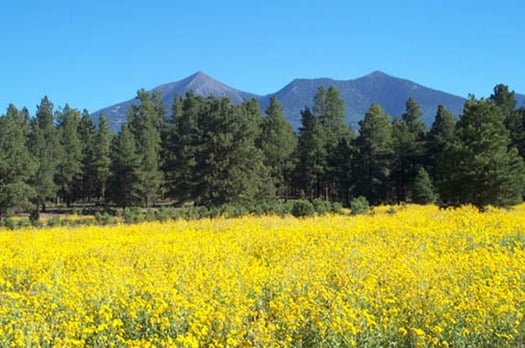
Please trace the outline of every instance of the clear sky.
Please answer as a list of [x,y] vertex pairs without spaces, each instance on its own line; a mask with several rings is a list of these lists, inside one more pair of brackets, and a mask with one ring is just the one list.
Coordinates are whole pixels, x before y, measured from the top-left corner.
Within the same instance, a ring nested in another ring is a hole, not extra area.
[[377,70],[431,87],[465,97],[470,93],[478,97],[489,96],[496,83],[504,83],[519,93],[525,93],[525,2],[521,0],[416,0],[381,1],[323,0],[300,1],[272,0],[259,1],[99,0],[18,0],[2,2],[0,9],[0,113],[4,113],[9,103],[28,107],[32,115],[43,96],[47,94],[55,106],[61,107],[68,103],[73,107],[93,111],[132,98],[140,87],[151,89],[157,85],[182,79],[197,71],[201,71],[235,88],[259,94],[274,93],[295,78],[328,77],[343,80],[353,79]]

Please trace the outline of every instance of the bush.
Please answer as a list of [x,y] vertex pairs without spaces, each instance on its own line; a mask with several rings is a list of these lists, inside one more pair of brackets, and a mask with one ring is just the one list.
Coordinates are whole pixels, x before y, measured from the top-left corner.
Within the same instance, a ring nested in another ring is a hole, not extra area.
[[122,212],[122,218],[124,223],[128,224],[132,224],[141,222],[143,220],[139,209],[137,208],[125,208]]
[[7,228],[11,230],[13,230],[17,228],[18,226],[17,222],[13,219],[11,218],[7,218],[3,220],[3,225]]
[[350,203],[351,214],[354,215],[368,213],[369,211],[369,203],[365,197],[363,196],[359,196],[359,197],[352,199]]
[[146,213],[145,214],[145,220],[149,222],[156,221],[157,219],[157,210],[155,209],[147,209]]
[[59,217],[57,216],[53,216],[48,219],[46,224],[47,224],[48,227],[56,227],[61,225],[61,221]]
[[315,214],[315,210],[313,204],[310,202],[306,200],[295,200],[297,201],[293,201],[292,205],[291,214],[296,217],[302,217],[311,216]]
[[161,222],[164,222],[169,220],[173,218],[171,217],[174,216],[173,212],[169,209],[165,207],[162,207],[154,213],[156,214],[156,219]]
[[330,212],[337,214],[342,214],[343,205],[339,202],[332,202],[331,205]]
[[104,212],[102,215],[100,212],[96,212],[95,215],[95,221],[100,225],[107,225],[114,224],[114,217],[107,212]]
[[316,213],[320,215],[322,215],[326,214],[330,212],[332,207],[330,202],[325,200],[319,199],[314,199],[312,202],[312,204]]

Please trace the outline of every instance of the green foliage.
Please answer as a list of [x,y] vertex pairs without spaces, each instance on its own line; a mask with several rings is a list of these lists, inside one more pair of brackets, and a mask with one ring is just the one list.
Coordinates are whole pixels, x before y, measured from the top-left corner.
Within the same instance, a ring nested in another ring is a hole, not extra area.
[[47,198],[55,198],[58,188],[54,180],[54,178],[60,158],[59,157],[62,151],[55,123],[53,105],[46,96],[42,100],[37,110],[35,118],[31,120],[30,129],[30,146],[31,152],[37,163],[37,168],[35,174],[32,179],[32,184],[36,192],[36,209],[44,208],[44,203]]
[[420,204],[428,204],[435,203],[437,196],[434,189],[431,179],[428,173],[424,168],[420,168],[415,178],[413,190],[413,202]]
[[135,207],[131,208],[124,208],[120,213],[122,219],[124,223],[129,224],[133,224],[137,223],[142,222],[144,221],[144,217],[142,215],[141,211],[138,207]]
[[444,204],[461,204],[470,203],[482,208],[490,204],[498,206],[507,206],[521,201],[525,186],[525,167],[522,159],[519,155],[517,149],[508,146],[510,141],[508,130],[504,126],[504,116],[499,107],[489,100],[471,98],[466,102],[463,114],[457,124],[456,129],[458,140],[449,147],[445,153],[449,166],[444,174],[440,196]]
[[99,123],[94,150],[95,154],[94,171],[96,179],[96,187],[98,195],[103,198],[106,198],[106,193],[108,180],[111,174],[111,144],[113,137],[112,133],[110,131],[108,121],[104,115],[100,115],[99,119]]
[[396,189],[395,195],[398,201],[407,201],[413,194],[413,187],[418,168],[423,164],[426,150],[426,138],[428,131],[427,127],[420,119],[422,114],[418,104],[414,99],[409,98],[406,103],[406,110],[400,119],[396,119],[393,123],[392,133],[394,150],[394,158],[391,175]]
[[298,189],[302,191],[302,195],[310,199],[320,197],[320,183],[326,167],[326,149],[324,146],[324,140],[321,125],[309,108],[305,108],[301,113],[301,119],[302,125],[299,130],[298,149],[298,161],[296,169],[296,185]]
[[30,207],[30,199],[34,198],[35,192],[33,188],[30,184],[30,180],[36,169],[36,164],[30,154],[27,145],[27,140],[29,129],[29,122],[26,110],[20,111],[15,108],[12,104],[7,108],[7,114],[0,117],[0,218],[10,214],[13,209],[18,207],[26,209]]
[[355,143],[357,153],[354,170],[355,184],[354,194],[363,196],[374,205],[388,200],[390,188],[390,181],[392,162],[392,158],[394,154],[392,134],[392,128],[389,117],[378,104],[373,104],[367,112],[364,118],[360,123],[360,131]]
[[115,219],[114,216],[113,216],[107,212],[99,213],[101,212],[96,212],[95,215],[95,220],[97,223],[97,224],[105,226],[106,225],[111,225],[115,223]]
[[81,142],[78,131],[81,116],[79,111],[66,104],[63,110],[57,113],[58,129],[58,136],[60,144],[60,152],[55,179],[61,190],[62,199],[66,201],[69,207],[73,200],[73,184],[78,181],[82,173],[82,149]]
[[81,117],[78,130],[79,137],[81,145],[81,165],[82,173],[80,179],[75,185],[76,198],[85,201],[90,201],[94,198],[98,198],[100,194],[98,187],[99,182],[96,164],[99,159],[99,155],[96,148],[98,146],[97,131],[96,127],[87,110],[84,110]]
[[319,215],[323,215],[328,213],[332,211],[332,206],[331,202],[326,200],[320,199],[315,199],[311,202],[312,204],[315,212]]
[[426,145],[426,163],[430,175],[438,187],[440,186],[443,179],[443,173],[449,165],[446,161],[450,160],[445,156],[445,150],[451,146],[456,141],[455,126],[456,121],[453,115],[441,105],[439,104],[435,119],[427,136]]
[[46,226],[51,227],[57,227],[62,225],[61,218],[58,216],[53,216],[49,218],[48,219],[46,222]]
[[311,216],[315,214],[315,210],[313,205],[310,201],[304,200],[294,200],[292,204],[291,214],[296,217],[304,217]]
[[139,172],[141,168],[141,158],[136,149],[135,139],[126,124],[124,124],[121,131],[112,143],[112,152],[111,175],[109,179],[108,192],[108,199],[113,202],[122,207],[130,206],[138,204],[141,200],[140,176]]
[[161,136],[160,132],[161,124],[164,119],[164,107],[159,94],[155,92],[149,93],[142,89],[137,92],[137,97],[141,104],[131,106],[128,110],[128,118],[129,128],[134,137],[136,146],[136,153],[138,157],[139,165],[136,171],[137,179],[136,184],[137,192],[141,197],[146,208],[153,204],[155,200],[159,195],[159,191],[163,180],[163,174],[160,167]]
[[272,182],[276,189],[278,196],[287,197],[291,189],[290,186],[294,164],[293,156],[297,147],[297,138],[293,131],[291,126],[284,116],[282,106],[277,100],[275,96],[271,96],[270,103],[265,112],[267,116],[262,120],[261,129],[261,133],[257,142],[263,153],[263,164],[269,171]]
[[16,220],[9,218],[7,218],[2,221],[4,226],[9,229],[12,230],[16,229],[18,224],[17,224]]
[[355,198],[350,201],[350,207],[352,216],[353,215],[363,214],[368,213],[370,209],[368,200],[364,196],[360,196],[356,198]]

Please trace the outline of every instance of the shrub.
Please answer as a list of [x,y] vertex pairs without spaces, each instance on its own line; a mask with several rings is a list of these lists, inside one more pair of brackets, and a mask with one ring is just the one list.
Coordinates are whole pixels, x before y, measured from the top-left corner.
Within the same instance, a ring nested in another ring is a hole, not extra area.
[[172,209],[171,210],[165,207],[161,207],[160,209],[155,212],[157,220],[163,222],[170,220],[174,215]]
[[367,199],[363,196],[358,196],[360,197],[355,198],[350,201],[350,207],[352,216],[353,215],[368,213],[369,211],[369,203]]
[[297,201],[293,201],[292,206],[291,212],[293,216],[298,217],[303,217],[310,216],[314,215],[315,211],[314,207],[312,203],[306,200],[295,200]]
[[107,212],[104,212],[102,215],[100,212],[96,212],[95,215],[95,221],[100,225],[109,225],[114,223],[114,217]]
[[320,199],[314,199],[312,202],[312,204],[316,213],[320,215],[322,215],[326,214],[331,211],[331,204],[329,201]]
[[17,222],[14,219],[10,218],[6,218],[5,220],[4,218],[3,224],[5,227],[11,230],[13,230],[17,228],[18,226]]
[[46,224],[47,224],[48,227],[54,227],[59,226],[61,225],[61,221],[59,217],[57,216],[53,216],[48,219]]
[[122,218],[124,223],[128,224],[132,224],[141,222],[143,220],[140,214],[140,213],[139,209],[135,208],[125,208],[122,212]]
[[331,203],[330,212],[338,214],[341,214],[342,212],[343,207],[341,203],[339,202],[333,202]]

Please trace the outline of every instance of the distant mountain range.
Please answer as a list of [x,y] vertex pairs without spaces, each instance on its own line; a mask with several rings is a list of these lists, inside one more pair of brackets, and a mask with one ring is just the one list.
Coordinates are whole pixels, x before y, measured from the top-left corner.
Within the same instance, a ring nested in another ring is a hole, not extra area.
[[[422,113],[422,120],[429,125],[433,122],[438,105],[443,105],[456,116],[462,112],[465,98],[423,86],[409,80],[393,77],[381,72],[377,71],[360,78],[344,81],[326,78],[312,79],[296,79],[277,92],[262,96],[247,92],[238,90],[216,80],[202,72],[198,72],[182,80],[161,85],[153,89],[159,93],[169,113],[175,96],[182,96],[190,90],[198,95],[207,96],[228,97],[235,103],[240,103],[245,99],[257,98],[263,111],[268,104],[271,96],[275,95],[283,107],[285,116],[296,131],[300,126],[300,111],[306,106],[312,107],[313,98],[320,86],[327,88],[333,85],[338,89],[345,104],[346,120],[354,129],[358,129],[358,123],[363,117],[372,103],[378,103],[390,116],[399,117],[404,112],[406,100],[411,97],[419,103]],[[117,131],[127,119],[126,110],[132,105],[138,103],[138,99],[134,98],[100,110],[91,115],[96,123],[102,113],[108,118],[111,129]],[[525,105],[525,95],[516,94],[518,107]]]

